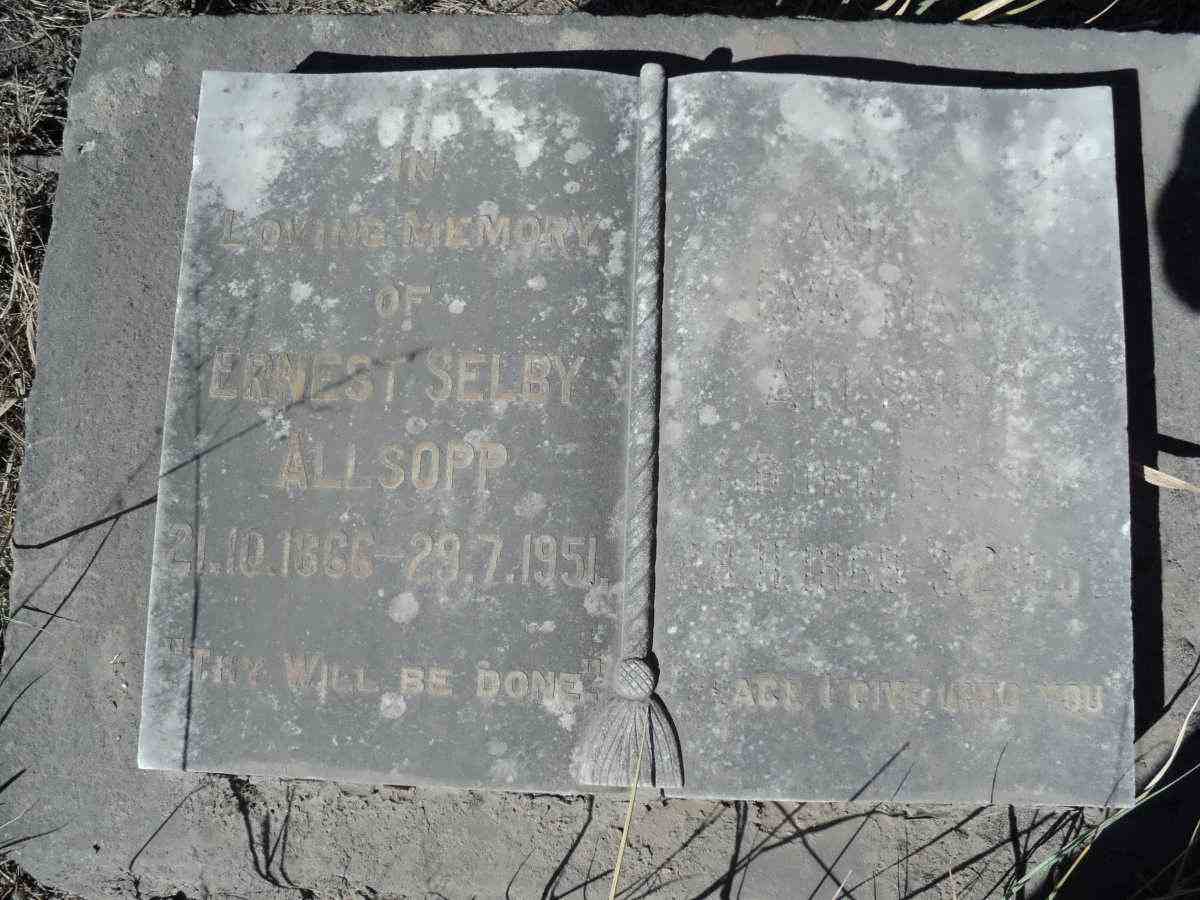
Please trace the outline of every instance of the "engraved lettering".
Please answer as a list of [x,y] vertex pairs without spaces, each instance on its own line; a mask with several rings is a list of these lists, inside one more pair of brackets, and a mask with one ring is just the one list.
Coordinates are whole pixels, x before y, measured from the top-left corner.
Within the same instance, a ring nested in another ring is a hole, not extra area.
[[484,397],[481,391],[467,388],[470,385],[474,385],[479,374],[477,370],[489,362],[484,354],[475,352],[464,352],[459,355],[457,398],[461,401],[482,401]]
[[213,399],[237,400],[239,396],[238,388],[233,382],[232,374],[240,357],[238,351],[223,349],[218,349],[213,353],[211,377],[209,387],[209,397]]
[[543,354],[526,354],[524,358],[524,364],[522,386],[522,399],[527,402],[545,403],[549,388],[549,377],[551,369],[550,358]]
[[235,238],[234,230],[237,225],[238,213],[232,209],[225,209],[222,215],[222,233],[221,242],[222,246],[231,249],[244,247],[243,243]]
[[309,477],[304,461],[302,445],[302,436],[299,429],[293,428],[289,431],[285,458],[276,483],[276,487],[282,490],[307,490],[309,486]]
[[432,350],[426,356],[426,365],[431,374],[441,383],[441,387],[436,389],[429,387],[426,392],[430,399],[437,401],[449,399],[452,395],[453,385],[453,380],[450,374],[452,355],[449,351]]
[[[343,377],[344,367],[342,355],[336,352],[325,351],[314,354],[312,382],[314,394],[313,400],[320,403],[326,403],[336,401],[336,383]],[[325,376],[332,373],[329,378]]]
[[372,361],[370,357],[364,354],[352,354],[347,357],[346,364],[346,375],[351,376],[347,382],[345,392],[347,398],[356,402],[364,402],[370,399],[374,391],[374,385],[371,375]]
[[494,247],[498,246],[502,249],[507,248],[509,241],[511,218],[507,216],[480,215],[477,220],[479,233],[478,243]]
[[572,359],[568,357],[568,365],[565,366],[559,355],[553,355],[551,359],[561,381],[561,395],[563,404],[570,405],[571,399],[571,391],[574,381],[577,376],[584,361],[584,356]]

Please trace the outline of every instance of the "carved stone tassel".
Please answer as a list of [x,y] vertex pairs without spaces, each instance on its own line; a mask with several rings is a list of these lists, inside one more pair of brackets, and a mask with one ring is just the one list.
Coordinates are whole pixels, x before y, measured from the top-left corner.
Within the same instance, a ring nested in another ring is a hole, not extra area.
[[661,241],[663,206],[663,122],[665,111],[665,75],[660,65],[648,64],[641,68],[638,130],[631,315],[625,508],[624,579],[620,610],[620,662],[611,675],[610,692],[588,726],[581,753],[580,781],[587,785],[626,786],[632,781],[640,740],[646,735],[640,782],[662,787],[681,787],[683,779],[681,752],[675,728],[665,707],[656,694],[657,670],[651,651],[657,488]]

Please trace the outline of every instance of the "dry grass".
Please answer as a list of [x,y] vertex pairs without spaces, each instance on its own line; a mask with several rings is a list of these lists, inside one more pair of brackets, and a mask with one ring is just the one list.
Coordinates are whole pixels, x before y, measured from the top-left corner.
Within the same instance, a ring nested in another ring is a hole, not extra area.
[[[32,382],[35,359],[34,341],[37,301],[37,285],[48,227],[54,179],[51,173],[31,171],[17,162],[17,153],[52,152],[44,126],[51,113],[51,90],[46,86],[13,78],[0,83],[0,125],[5,141],[0,153],[0,534],[7,535],[11,532],[22,446],[24,399]],[[0,546],[0,660],[4,645],[4,627],[7,620],[7,585],[12,563],[7,539]]]
[[0,900],[75,900],[74,896],[40,885],[19,869],[12,861],[0,863]]

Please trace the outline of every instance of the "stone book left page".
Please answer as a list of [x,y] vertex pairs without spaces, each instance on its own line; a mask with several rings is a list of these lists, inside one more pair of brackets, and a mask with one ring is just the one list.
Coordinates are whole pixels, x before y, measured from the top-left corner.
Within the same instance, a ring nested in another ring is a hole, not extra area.
[[205,73],[200,96],[164,434],[148,626],[139,759],[140,766],[394,783],[572,791],[571,757],[615,651],[622,558],[627,336],[638,78],[565,70],[468,70],[342,75]]

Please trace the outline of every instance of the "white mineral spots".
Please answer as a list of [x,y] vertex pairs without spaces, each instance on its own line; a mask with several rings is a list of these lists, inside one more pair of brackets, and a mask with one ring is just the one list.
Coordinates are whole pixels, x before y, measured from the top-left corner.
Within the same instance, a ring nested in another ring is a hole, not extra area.
[[394,621],[400,624],[407,624],[415,618],[420,610],[420,605],[412,592],[407,591],[396,595],[389,603],[388,615]]
[[589,589],[584,599],[584,609],[591,616],[610,616],[615,614],[616,608],[615,600],[617,595],[614,588],[597,585]]
[[407,704],[403,696],[398,693],[384,692],[380,698],[380,705],[379,709],[381,717],[394,720],[402,717],[406,710]]
[[547,504],[545,498],[541,493],[535,492],[527,492],[514,506],[514,511],[516,515],[522,518],[532,518],[542,513],[545,509]]
[[542,706],[546,711],[557,718],[560,726],[563,730],[569,732],[573,729],[575,722],[575,711],[576,699],[561,691],[555,690],[543,695]]
[[666,423],[664,430],[664,436],[665,442],[668,446],[675,447],[681,446],[684,442],[686,434],[686,427],[682,422],[675,420],[671,420]]
[[565,141],[573,139],[577,136],[581,123],[581,121],[579,117],[565,110],[561,110],[554,114],[554,120],[556,125],[559,129],[558,136],[560,140]]
[[710,404],[706,404],[701,407],[699,415],[699,420],[701,424],[707,426],[716,424],[721,420],[715,407]]
[[384,102],[383,91],[395,103],[397,91],[407,92],[407,102],[402,105],[388,106],[376,115],[376,138],[381,148],[389,148],[405,144],[419,151],[435,149],[461,132],[463,127],[462,119],[458,112],[448,106],[455,101],[451,88],[455,81],[443,74],[424,78],[419,81],[402,81],[399,85],[377,82],[364,84],[364,97],[346,110],[346,121],[353,123],[367,117]]
[[313,293],[313,289],[311,285],[300,281],[293,281],[290,287],[290,298],[293,305],[300,305],[309,299]]
[[492,739],[487,742],[486,747],[488,753],[492,756],[501,756],[508,751],[508,745],[504,742],[496,739]]
[[455,315],[459,315],[466,309],[466,303],[460,298],[454,298],[449,303],[447,308],[450,314]]
[[787,385],[783,374],[772,368],[763,368],[758,370],[754,378],[754,385],[764,397],[771,398],[777,396],[779,392],[785,390]]
[[536,113],[528,114],[499,98],[499,77],[495,71],[484,70],[479,72],[475,87],[467,90],[467,95],[479,113],[495,130],[511,139],[514,158],[519,168],[524,170],[540,158],[546,139],[536,131]]
[[609,255],[605,269],[606,274],[614,278],[621,276],[625,272],[626,249],[626,233],[624,229],[615,229],[611,232],[609,244],[610,248]]
[[857,296],[859,319],[857,326],[858,332],[865,338],[872,339],[877,337],[883,329],[889,304],[886,293],[880,286],[862,278]]
[[[1077,209],[1080,195],[1103,193],[1096,181],[1112,168],[1113,146],[1110,121],[1096,123],[1088,112],[1093,102],[1086,97],[1072,96],[1030,104],[1024,114],[1014,110],[1009,117],[1007,132],[1010,136],[1000,158],[1015,195],[1021,197],[1025,205],[1025,220],[1040,235],[1064,228],[1064,213],[1070,214]],[[1071,100],[1084,104],[1075,110]]]
[[991,151],[977,125],[969,120],[963,120],[954,123],[955,146],[965,165],[975,167],[983,165],[990,157]]
[[550,619],[542,622],[528,622],[525,627],[528,634],[548,634],[553,632],[556,627],[556,623]]
[[606,321],[614,323],[618,321],[621,313],[621,305],[614,301],[610,301],[602,308],[602,316]]
[[[875,93],[880,90],[877,84],[814,77],[780,83],[779,109],[783,122],[782,130],[787,137],[817,142],[839,157],[852,148],[865,156],[857,165],[848,166],[848,171],[874,181],[883,178],[898,180],[903,178],[910,164],[900,146],[907,124],[906,117],[892,98]],[[874,159],[882,164],[876,167],[868,167],[862,163]]]
[[592,155],[592,148],[583,142],[576,142],[570,145],[564,154],[564,158],[567,163],[573,165]]
[[694,134],[693,126],[696,116],[696,108],[699,104],[698,95],[686,81],[681,80],[670,84],[669,99],[670,118],[668,124],[670,138],[668,144],[672,156],[684,157],[688,155],[691,149],[691,138]]
[[580,182],[575,181],[569,181],[564,184],[564,189],[565,193],[573,195],[579,192],[581,188]]
[[882,263],[878,269],[878,274],[881,281],[890,286],[898,283],[903,275],[902,270],[896,265],[889,263]]
[[460,133],[462,129],[462,122],[457,113],[450,111],[433,115],[428,137],[434,144],[438,144]]
[[543,275],[536,275],[527,280],[526,285],[530,290],[537,291],[544,291],[547,285],[547,278]]
[[203,120],[196,128],[195,149],[196,184],[205,184],[218,195],[223,206],[248,216],[255,215],[274,181],[281,173],[289,155],[284,137],[294,132],[300,89],[284,77],[278,78],[209,72],[203,79],[201,105]]
[[404,131],[404,125],[406,117],[405,110],[398,107],[390,107],[380,113],[377,120],[377,140],[381,147],[388,148],[392,147],[402,138]]
[[413,435],[417,435],[423,432],[427,429],[428,425],[427,421],[420,417],[411,417],[406,420],[405,427],[408,434]]
[[662,370],[664,378],[663,386],[666,403],[670,405],[677,404],[683,400],[684,394],[684,385],[680,373],[680,361],[677,353],[669,353],[663,358]]
[[324,118],[317,124],[316,133],[318,142],[325,148],[339,148],[346,142],[348,135],[346,130],[336,123]]

